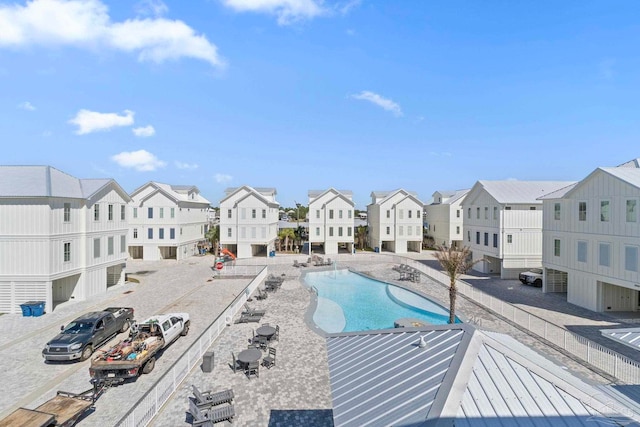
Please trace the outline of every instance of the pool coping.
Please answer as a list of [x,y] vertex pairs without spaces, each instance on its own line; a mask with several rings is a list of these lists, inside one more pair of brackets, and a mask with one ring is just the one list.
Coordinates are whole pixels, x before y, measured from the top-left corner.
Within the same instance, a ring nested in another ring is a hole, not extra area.
[[[310,329],[320,336],[326,338],[337,333],[328,333],[314,323],[313,316],[317,308],[318,302],[318,296],[311,286],[306,286],[304,281],[308,272],[315,272],[328,271],[331,269],[325,268],[323,269],[317,269],[310,271],[302,271],[300,277],[300,285],[308,290],[310,294],[310,302],[303,317],[306,324]],[[353,269],[352,267],[338,268],[337,270],[345,270],[369,279],[389,285],[396,286],[428,300],[434,304],[439,306],[449,312],[448,308],[439,302],[434,300],[422,292],[410,288],[404,284],[394,283],[381,279]],[[466,316],[456,313],[456,317],[461,321],[460,324],[469,324]],[[394,327],[386,329],[398,329]],[[340,332],[339,334],[343,334],[346,332]],[[421,272],[422,275],[428,276]]]

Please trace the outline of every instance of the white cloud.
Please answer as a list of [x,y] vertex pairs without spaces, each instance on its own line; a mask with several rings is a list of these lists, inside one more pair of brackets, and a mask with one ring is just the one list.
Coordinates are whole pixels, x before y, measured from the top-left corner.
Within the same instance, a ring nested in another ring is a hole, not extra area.
[[328,12],[322,5],[322,0],[221,0],[224,5],[239,12],[254,12],[265,13],[277,16],[279,25],[287,25],[300,20],[309,19],[325,14]]
[[[216,46],[209,42],[204,35],[199,35],[182,21],[159,18],[129,19],[122,22],[111,22],[107,6],[98,0],[31,0],[24,6],[14,4],[0,5],[0,47],[20,47],[37,45],[48,46],[74,46],[98,51],[105,48],[137,53],[140,61],[162,62],[169,59],[175,60],[184,57],[188,57],[203,60],[215,66],[224,66],[224,61],[219,57]],[[162,10],[161,2],[149,2],[156,5]]]
[[29,111],[33,111],[36,110],[35,106],[33,106],[30,102],[26,101],[21,103],[18,106],[18,108]]
[[347,14],[353,9],[361,4],[361,0],[348,0],[343,3],[339,3],[336,5],[336,9],[343,15]]
[[175,161],[175,164],[178,169],[196,169],[200,166],[197,164],[191,164],[178,161]]
[[160,0],[140,0],[135,6],[136,13],[140,15],[147,16],[152,16],[156,17],[161,16],[167,13],[169,9],[165,3]]
[[154,135],[155,134],[155,130],[153,126],[151,125],[148,125],[148,126],[131,129],[135,136],[140,137],[150,137]]
[[124,115],[119,115],[116,113],[100,113],[82,109],[77,114],[73,119],[69,120],[69,123],[79,126],[75,133],[81,135],[97,131],[105,131],[114,127],[125,126],[131,126],[134,122],[134,112],[129,110],[124,110]]
[[215,179],[217,183],[227,183],[229,182],[234,178],[230,175],[218,173],[215,175]]
[[160,160],[154,155],[144,150],[139,150],[132,152],[123,152],[111,157],[112,160],[122,167],[128,168],[132,168],[138,171],[153,171],[159,168],[166,166],[166,162]]
[[386,110],[391,112],[397,116],[402,116],[403,114],[399,105],[393,101],[389,99],[385,98],[380,95],[370,91],[363,91],[359,94],[351,95],[352,98],[359,100],[364,100],[372,103]]

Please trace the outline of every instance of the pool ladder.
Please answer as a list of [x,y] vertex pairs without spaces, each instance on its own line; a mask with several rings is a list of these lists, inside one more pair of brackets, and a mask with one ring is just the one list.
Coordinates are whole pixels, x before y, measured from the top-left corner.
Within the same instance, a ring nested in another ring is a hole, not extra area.
[[314,294],[315,292],[316,297],[318,294],[318,290],[315,286],[311,286],[310,289]]

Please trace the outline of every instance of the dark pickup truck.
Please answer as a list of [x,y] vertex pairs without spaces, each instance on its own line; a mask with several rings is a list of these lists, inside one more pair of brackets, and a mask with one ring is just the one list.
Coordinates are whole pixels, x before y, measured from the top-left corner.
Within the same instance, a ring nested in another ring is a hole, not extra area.
[[54,361],[85,360],[92,356],[93,351],[118,333],[126,331],[133,320],[134,308],[110,307],[103,311],[87,313],[75,319],[65,327],[61,326],[61,333],[48,342],[43,350],[42,354],[46,361]]

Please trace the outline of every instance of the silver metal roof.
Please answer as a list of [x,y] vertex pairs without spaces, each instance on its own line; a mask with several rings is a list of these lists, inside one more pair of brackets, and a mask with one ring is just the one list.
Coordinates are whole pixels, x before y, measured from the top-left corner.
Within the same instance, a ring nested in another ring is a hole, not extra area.
[[538,198],[539,200],[543,200],[560,199],[562,198],[577,185],[579,184],[577,182],[572,184],[552,192],[546,194]]
[[640,168],[626,167],[619,167],[615,168],[598,168],[609,174],[636,187],[640,188]]
[[[438,191],[434,192],[431,202],[426,204],[450,204],[454,203],[465,196],[471,189],[462,189],[464,190],[442,191]],[[439,202],[435,202],[435,197],[438,192],[441,196],[443,201]]]
[[490,181],[480,180],[476,185],[482,186],[498,203],[505,204],[539,204],[542,202],[538,198],[545,195],[575,183],[574,181],[520,181],[516,180]]
[[640,168],[640,158],[636,158],[621,164],[616,167],[631,168]]
[[[464,323],[420,328],[403,328],[355,333],[328,335],[327,342],[335,426],[470,426],[581,426],[593,426],[596,421],[612,425],[635,425],[640,419],[640,415],[628,410],[624,403],[600,392],[512,338],[501,334],[484,332]],[[420,349],[417,344],[422,335],[429,345]]]
[[620,329],[605,329],[601,330],[601,334],[606,337],[626,345],[640,351],[640,328],[622,328]]

